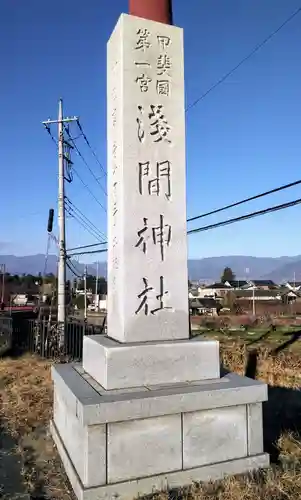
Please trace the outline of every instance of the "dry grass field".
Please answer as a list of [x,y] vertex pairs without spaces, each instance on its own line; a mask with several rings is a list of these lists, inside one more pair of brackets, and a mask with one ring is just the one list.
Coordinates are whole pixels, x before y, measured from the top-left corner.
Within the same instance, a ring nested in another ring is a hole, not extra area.
[[[189,488],[172,492],[156,494],[152,498],[163,500],[171,498],[183,499],[240,500],[288,500],[301,498],[301,439],[298,435],[301,430],[301,361],[298,350],[284,350],[272,356],[270,348],[260,346],[255,352],[254,346],[246,348],[245,343],[225,338],[221,345],[224,364],[230,370],[255,376],[269,384],[269,401],[264,408],[265,444],[266,450],[271,453],[273,464],[269,470],[248,476],[232,477],[213,484],[194,485]],[[48,426],[52,410],[52,390],[50,372],[51,362],[26,355],[17,359],[7,358],[0,359],[0,419],[1,431],[0,474],[0,497],[6,500],[26,499],[73,500],[73,495],[48,432]]]

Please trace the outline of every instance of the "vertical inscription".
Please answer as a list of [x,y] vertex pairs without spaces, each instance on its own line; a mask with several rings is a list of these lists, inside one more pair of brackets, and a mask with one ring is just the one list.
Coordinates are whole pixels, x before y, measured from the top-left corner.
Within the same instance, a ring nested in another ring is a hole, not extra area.
[[[172,184],[171,180],[172,166],[165,146],[172,146],[172,127],[165,112],[164,104],[160,102],[154,102],[145,106],[142,101],[137,107],[136,125],[137,141],[142,146],[141,152],[142,156],[144,143],[157,149],[158,160],[152,164],[147,158],[138,158],[138,191],[140,196],[146,196],[163,197],[167,203],[171,200],[172,192]],[[171,95],[173,63],[168,50],[172,42],[170,37],[161,35],[155,37],[146,29],[139,28],[136,32],[136,40],[134,48],[134,68],[140,72],[136,74],[135,81],[141,93],[146,94],[151,90],[159,97],[167,98]],[[168,255],[168,249],[172,240],[172,226],[165,219],[164,213],[158,213],[158,219],[156,223],[148,217],[142,216],[140,225],[137,229],[137,239],[133,246],[146,256],[151,245],[158,248],[158,256],[161,262],[165,262]],[[169,295],[165,287],[165,279],[162,274],[158,279],[158,290],[146,277],[142,278],[143,287],[137,296],[138,304],[135,314],[154,315],[164,309],[173,309],[166,306],[165,302]]]

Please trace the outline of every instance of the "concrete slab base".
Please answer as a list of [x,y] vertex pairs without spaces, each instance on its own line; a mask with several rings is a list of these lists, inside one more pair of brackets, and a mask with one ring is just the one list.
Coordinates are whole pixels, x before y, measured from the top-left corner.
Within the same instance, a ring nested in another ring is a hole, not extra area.
[[138,380],[140,385],[149,385],[191,382],[201,380],[219,378],[220,372],[219,341],[213,340],[192,339],[160,342],[141,342],[122,344],[104,335],[94,335],[92,336],[84,336],[83,345],[83,368],[88,373],[106,390],[136,387]]
[[228,474],[239,473],[268,466],[269,458],[263,451],[262,414],[262,402],[267,399],[267,388],[265,384],[232,374],[228,374],[220,379],[182,384],[172,384],[165,386],[146,386],[129,389],[107,391],[86,373],[80,365],[54,365],[52,371],[54,386],[54,414],[51,426],[53,436],[67,473],[78,499],[130,498],[157,490],[186,485],[193,481],[213,480]]
[[52,436],[75,494],[79,500],[110,500],[108,499],[130,500],[159,491],[165,491],[179,487],[188,486],[194,482],[206,482],[221,479],[228,475],[250,472],[257,469],[265,468],[269,466],[269,456],[264,453],[249,457],[209,465],[186,470],[179,470],[174,472],[112,484],[108,484],[97,487],[85,488],[82,483],[73,465],[56,428],[55,424],[51,421],[50,426]]

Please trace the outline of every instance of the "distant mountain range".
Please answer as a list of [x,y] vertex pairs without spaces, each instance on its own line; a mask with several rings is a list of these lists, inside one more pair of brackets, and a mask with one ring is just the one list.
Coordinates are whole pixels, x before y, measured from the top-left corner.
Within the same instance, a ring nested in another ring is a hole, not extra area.
[[[278,283],[287,280],[293,281],[294,273],[297,281],[301,281],[301,255],[296,256],[272,258],[268,257],[236,256],[224,256],[190,260],[188,262],[188,272],[190,280],[197,280],[212,281],[219,280],[223,270],[227,266],[232,269],[238,279],[270,279]],[[23,274],[23,273],[36,275],[40,272],[43,273],[45,265],[45,255],[41,254],[26,256],[0,255],[0,263],[6,265],[6,271],[12,274]],[[47,265],[47,272],[56,274],[57,262],[57,257],[54,255],[49,255]],[[99,263],[99,276],[106,276],[107,272],[107,264],[103,261]],[[84,264],[74,261],[73,263],[81,275],[84,271]],[[88,273],[96,275],[96,263],[88,265]],[[72,273],[68,270],[67,275],[70,280]]]

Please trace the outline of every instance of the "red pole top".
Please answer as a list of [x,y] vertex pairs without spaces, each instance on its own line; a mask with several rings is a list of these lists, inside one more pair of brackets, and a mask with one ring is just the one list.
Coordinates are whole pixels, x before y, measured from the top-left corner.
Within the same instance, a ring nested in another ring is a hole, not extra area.
[[134,16],[159,22],[166,24],[172,24],[172,0],[129,0],[129,14]]

